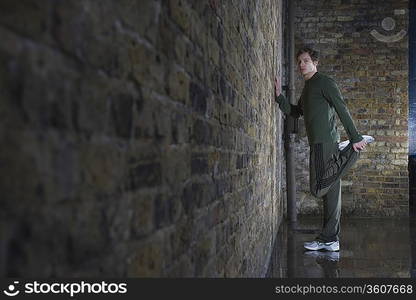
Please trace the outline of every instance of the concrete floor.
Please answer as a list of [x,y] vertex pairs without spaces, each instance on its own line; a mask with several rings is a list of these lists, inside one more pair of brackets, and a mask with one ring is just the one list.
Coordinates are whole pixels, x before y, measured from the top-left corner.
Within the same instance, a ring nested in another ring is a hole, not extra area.
[[347,217],[341,220],[340,252],[308,251],[303,248],[303,242],[313,240],[317,235],[321,227],[321,218],[311,218],[299,217],[298,223],[295,230],[291,230],[285,222],[280,227],[266,277],[281,278],[317,278],[332,277],[355,278],[373,278],[416,277],[416,218],[357,218]]

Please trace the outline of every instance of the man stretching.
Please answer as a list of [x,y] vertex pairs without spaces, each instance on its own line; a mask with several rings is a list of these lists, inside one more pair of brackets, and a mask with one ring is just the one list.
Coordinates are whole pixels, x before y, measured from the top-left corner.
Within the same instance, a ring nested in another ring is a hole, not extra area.
[[[297,62],[299,70],[305,80],[305,84],[301,96],[297,105],[292,105],[281,93],[280,81],[277,77],[275,83],[276,100],[280,108],[285,114],[289,114],[296,118],[304,116],[305,126],[310,147],[310,167],[309,171],[310,179],[310,190],[313,196],[323,199],[324,209],[324,219],[322,231],[314,241],[304,243],[304,247],[309,250],[317,250],[340,251],[339,240],[341,209],[341,178],[353,165],[357,160],[361,150],[365,149],[366,145],[374,141],[373,137],[359,134],[355,126],[338,87],[333,79],[317,71],[318,59],[318,54],[315,50],[306,47],[297,52]],[[335,116],[338,116],[350,140],[339,144],[339,134],[337,130]]]

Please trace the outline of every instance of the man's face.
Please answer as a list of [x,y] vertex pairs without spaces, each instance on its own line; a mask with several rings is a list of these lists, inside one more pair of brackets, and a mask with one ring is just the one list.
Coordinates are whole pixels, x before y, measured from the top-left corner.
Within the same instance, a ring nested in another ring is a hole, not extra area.
[[316,72],[317,70],[317,66],[318,62],[316,61],[312,61],[311,57],[310,57],[309,53],[303,53],[298,56],[297,61],[299,72],[304,76],[309,73]]

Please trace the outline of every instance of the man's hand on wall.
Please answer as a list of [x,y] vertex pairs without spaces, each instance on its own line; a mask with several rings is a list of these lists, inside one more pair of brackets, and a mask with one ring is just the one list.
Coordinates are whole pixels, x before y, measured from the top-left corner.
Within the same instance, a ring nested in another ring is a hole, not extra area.
[[277,98],[281,93],[281,86],[280,79],[277,77],[275,77],[275,92],[277,94],[275,94]]

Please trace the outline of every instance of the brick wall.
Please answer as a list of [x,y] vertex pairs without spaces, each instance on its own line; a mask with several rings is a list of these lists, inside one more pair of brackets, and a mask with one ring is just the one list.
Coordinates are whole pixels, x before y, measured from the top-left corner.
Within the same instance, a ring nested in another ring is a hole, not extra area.
[[[390,0],[381,2],[356,0],[346,1],[323,1],[297,0],[296,43],[298,47],[303,44],[314,45],[322,53],[318,70],[334,78],[338,83],[358,129],[363,134],[368,134],[376,137],[376,142],[366,148],[357,164],[345,179],[343,186],[343,213],[366,216],[404,216],[408,214],[408,138],[407,120],[408,116],[408,40],[407,35],[396,41],[391,41],[391,36],[399,35],[401,30],[408,31],[408,1],[396,1]],[[298,169],[298,196],[301,213],[317,213],[322,205],[321,201],[313,198],[308,191],[308,173],[303,171],[308,169],[308,156],[306,137],[302,121],[298,147],[297,160],[302,165]],[[384,42],[370,34],[374,30],[390,38],[389,42]],[[304,82],[298,76],[297,92],[299,96]],[[342,140],[346,139],[346,134],[342,131]],[[337,127],[343,129],[341,124]]]
[[2,127],[0,133],[3,142],[0,152],[1,169],[0,274],[7,276],[259,276],[264,274],[283,211],[280,179],[282,160],[280,136],[281,117],[273,100],[273,77],[279,72],[281,39],[281,1],[189,1],[185,0],[155,1],[33,1],[9,1],[0,2],[0,78]]

